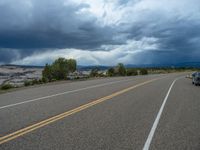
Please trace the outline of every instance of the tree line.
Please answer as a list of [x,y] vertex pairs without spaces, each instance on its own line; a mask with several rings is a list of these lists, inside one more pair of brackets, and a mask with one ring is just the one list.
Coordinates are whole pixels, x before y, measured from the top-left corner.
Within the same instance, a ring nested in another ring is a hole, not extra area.
[[110,76],[108,77],[117,76],[131,76],[142,75],[146,75],[148,74],[148,70],[144,68],[137,69],[135,68],[126,68],[123,63],[118,63],[116,66],[112,67],[107,70],[106,75],[104,75],[101,73],[99,73],[100,69],[99,71],[98,67],[95,68],[91,70],[90,76],[94,77],[103,76]]
[[[66,80],[69,75],[77,70],[77,63],[75,59],[72,59],[58,58],[51,64],[46,64],[42,72],[42,77],[41,79],[27,80],[24,82],[24,86],[29,86],[39,84],[43,84],[43,83],[55,81],[60,80]],[[105,74],[97,67],[93,68],[91,71],[89,76],[87,77],[103,77],[110,76],[108,77],[117,76],[134,76],[140,74],[145,75],[143,74],[148,74],[148,73],[147,69],[140,69],[140,70],[132,68],[126,68],[121,62],[114,67],[109,68]],[[12,88],[14,88],[14,86],[10,84],[5,84],[1,86],[0,85],[0,89],[5,90]]]
[[117,66],[109,68],[107,72],[107,75],[111,77],[112,76],[131,76],[142,75],[146,75],[148,74],[148,70],[144,68],[140,69],[132,68],[127,68],[123,65],[125,64],[119,63]]
[[[43,82],[50,82],[56,80],[65,80],[69,74],[69,73],[73,73],[77,68],[77,63],[75,59],[73,59],[58,58],[51,64],[52,65],[46,64],[42,72],[42,78]],[[128,76],[143,75],[148,74],[148,70],[143,68],[144,69],[142,69],[126,68],[123,63],[119,63],[114,67],[112,67],[107,70],[106,75],[102,73],[98,67],[93,68],[90,73],[90,77],[94,77],[109,76],[109,77],[116,76]]]
[[[141,75],[152,74],[167,73],[181,71],[189,70],[192,71],[197,70],[197,68],[177,68],[167,67],[139,68],[126,68],[123,63],[118,63],[117,65],[109,68],[106,72],[101,70],[97,67],[95,67],[91,70],[90,75],[86,76],[89,77],[104,77],[123,76],[132,76]],[[37,84],[41,84],[58,80],[65,80],[69,77],[70,73],[74,73],[77,69],[77,63],[75,59],[72,59],[58,58],[51,64],[46,64],[42,72],[42,78],[40,79],[28,80],[24,82],[24,86],[28,86]],[[8,83],[6,83],[0,86],[1,91],[2,90],[6,90],[11,88],[15,88],[16,87]]]

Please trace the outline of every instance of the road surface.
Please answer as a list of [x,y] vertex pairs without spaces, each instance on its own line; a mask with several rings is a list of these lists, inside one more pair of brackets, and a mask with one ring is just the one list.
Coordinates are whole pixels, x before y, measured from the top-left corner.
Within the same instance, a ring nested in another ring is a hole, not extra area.
[[190,79],[185,78],[187,73],[173,73],[175,74],[141,76],[133,77],[121,77],[100,79],[43,86],[25,89],[0,95],[0,150],[143,150],[194,150],[200,150],[200,87],[193,86]]

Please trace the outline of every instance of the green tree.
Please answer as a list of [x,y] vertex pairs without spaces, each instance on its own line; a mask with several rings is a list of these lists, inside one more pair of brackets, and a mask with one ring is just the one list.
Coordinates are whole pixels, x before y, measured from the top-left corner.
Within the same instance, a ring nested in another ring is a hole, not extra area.
[[1,90],[7,90],[13,88],[14,88],[14,86],[10,84],[4,84],[1,86]]
[[118,75],[123,76],[127,75],[126,74],[126,71],[125,66],[121,63],[120,62],[117,66],[117,71]]
[[77,64],[75,59],[68,59],[67,62],[69,72],[75,72],[76,70]]
[[42,76],[44,81],[47,81],[45,80],[50,81],[52,80],[52,70],[50,65],[46,64],[42,72]]
[[59,80],[66,79],[67,77],[68,71],[69,73],[68,63],[67,59],[63,58],[59,58],[52,64],[51,68],[51,72],[52,72],[53,79]]
[[66,60],[68,59],[63,58],[59,58],[55,60],[52,64],[52,65],[45,64],[47,65],[45,66],[43,71],[42,72],[43,80],[41,81],[46,82],[47,82],[51,81],[67,79],[67,76],[69,72],[74,72],[76,69],[76,60],[72,59]]
[[129,70],[128,68],[126,72],[127,76],[134,76],[138,75],[138,74],[137,70],[133,68],[129,68]]
[[107,72],[107,75],[110,76],[114,76],[115,74],[115,70],[112,66],[112,68],[109,68]]

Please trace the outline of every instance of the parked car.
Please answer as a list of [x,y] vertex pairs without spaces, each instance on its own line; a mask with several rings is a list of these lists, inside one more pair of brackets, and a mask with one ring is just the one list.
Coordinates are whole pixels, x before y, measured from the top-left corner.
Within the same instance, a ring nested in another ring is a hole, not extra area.
[[192,82],[194,84],[197,86],[198,85],[200,85],[200,72],[196,72],[193,77]]
[[198,72],[195,72],[191,74],[192,84],[194,84],[194,80],[195,74]]

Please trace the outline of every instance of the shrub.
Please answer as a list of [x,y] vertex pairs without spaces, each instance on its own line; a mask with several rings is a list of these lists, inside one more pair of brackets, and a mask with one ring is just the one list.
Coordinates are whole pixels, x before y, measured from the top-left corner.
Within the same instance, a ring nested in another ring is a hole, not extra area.
[[9,84],[5,84],[1,86],[2,91],[3,90],[7,90],[15,87],[12,86],[14,85]]
[[35,79],[32,81],[32,85],[39,84],[39,80]]
[[28,80],[24,82],[24,86],[29,86],[33,85],[32,81],[28,81]]
[[43,83],[45,83],[49,82],[48,78],[43,77],[42,80]]
[[138,73],[136,69],[127,69],[126,73],[127,71],[127,76],[134,76],[138,75]]
[[107,75],[110,76],[110,77],[115,75],[115,69],[113,68],[109,68],[107,72]]
[[99,75],[98,70],[99,72],[99,68],[97,67],[96,67],[92,69],[90,73],[90,76],[93,77],[98,77]]
[[147,75],[148,74],[148,70],[146,69],[141,69],[140,72],[141,75]]
[[55,79],[50,80],[53,82],[58,81]]
[[125,64],[119,63],[116,68],[117,68],[117,74],[120,76],[125,76],[126,74],[126,69],[124,65]]
[[48,82],[52,80],[52,67],[49,65],[47,63],[42,72],[42,79],[44,83]]
[[55,60],[52,64],[52,65],[45,64],[47,65],[45,66],[43,71],[42,72],[43,80],[44,78],[46,83],[46,78],[48,82],[50,82],[54,79],[58,80],[62,80],[67,79],[67,75],[70,73],[75,71],[77,66],[76,60],[72,59],[59,58]]
[[43,80],[41,79],[39,79],[38,82],[39,84],[43,84]]

